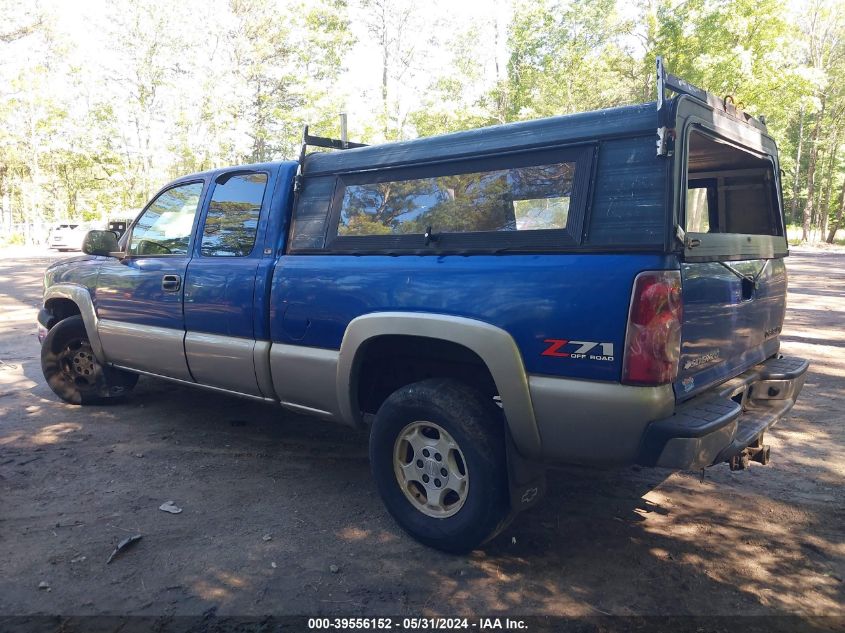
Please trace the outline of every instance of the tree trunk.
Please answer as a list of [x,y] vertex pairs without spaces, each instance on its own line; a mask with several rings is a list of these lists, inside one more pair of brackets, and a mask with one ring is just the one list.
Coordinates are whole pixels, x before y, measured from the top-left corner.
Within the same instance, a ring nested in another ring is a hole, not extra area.
[[834,242],[836,234],[842,224],[843,218],[845,215],[845,180],[843,180],[840,205],[838,211],[831,224],[826,241],[830,244]]
[[254,101],[255,109],[254,133],[252,161],[258,163],[265,161],[267,127],[267,121],[265,117],[265,109],[262,90],[261,79],[256,78],[255,97]]
[[797,217],[798,203],[798,199],[800,191],[800,168],[803,140],[804,116],[804,109],[802,105],[800,113],[799,125],[798,142],[796,156],[796,160],[793,181],[792,196],[790,220],[794,221]]
[[825,168],[825,150],[820,150],[816,161],[815,198],[813,202],[811,221],[811,241],[815,241],[815,237],[812,237],[812,233],[818,228],[821,211],[822,196],[824,188]]
[[830,157],[826,177],[826,184],[823,204],[820,207],[819,240],[824,239],[828,224],[830,212],[830,207],[836,161],[838,156],[840,131],[838,128],[834,135],[833,141],[830,152]]
[[387,35],[387,24],[383,24],[382,39],[382,82],[381,86],[382,106],[384,121],[384,134],[385,140],[390,140],[388,135],[389,129],[389,114],[388,91],[388,85],[390,57],[389,45]]
[[810,156],[807,174],[807,200],[803,211],[802,234],[802,242],[808,242],[810,239],[812,215],[813,211],[814,187],[815,170],[816,166],[817,152],[815,147],[810,151]]
[[807,200],[803,212],[802,237],[802,242],[808,242],[810,238],[815,192],[815,177],[816,165],[818,157],[818,141],[823,120],[825,105],[822,100],[822,106],[818,114],[814,127],[807,174]]

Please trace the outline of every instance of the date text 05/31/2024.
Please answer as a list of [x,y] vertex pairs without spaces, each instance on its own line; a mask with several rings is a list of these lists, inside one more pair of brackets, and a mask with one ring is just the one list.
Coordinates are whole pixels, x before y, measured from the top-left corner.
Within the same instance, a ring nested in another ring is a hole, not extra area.
[[494,617],[488,618],[408,618],[396,619],[388,617],[374,618],[308,618],[308,630],[392,630],[401,631],[424,630],[471,630],[484,631],[507,630],[520,630],[524,631],[528,629],[527,623],[520,619]]

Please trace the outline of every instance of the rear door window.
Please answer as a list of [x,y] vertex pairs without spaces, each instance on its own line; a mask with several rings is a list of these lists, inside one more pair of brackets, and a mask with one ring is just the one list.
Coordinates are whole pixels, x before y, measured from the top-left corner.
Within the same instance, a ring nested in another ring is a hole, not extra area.
[[262,204],[267,182],[267,173],[224,174],[217,180],[208,209],[202,235],[201,252],[203,256],[222,257],[241,257],[248,256],[254,248]]

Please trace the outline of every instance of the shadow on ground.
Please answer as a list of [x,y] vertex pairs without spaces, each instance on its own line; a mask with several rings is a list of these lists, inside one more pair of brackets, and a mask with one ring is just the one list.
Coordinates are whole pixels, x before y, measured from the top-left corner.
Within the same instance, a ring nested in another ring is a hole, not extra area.
[[[426,549],[404,535],[383,510],[369,476],[365,434],[273,408],[143,378],[131,398],[111,406],[80,408],[59,403],[41,380],[30,317],[39,293],[37,264],[0,267],[0,302],[28,317],[8,321],[27,335],[0,332],[0,359],[19,366],[19,381],[0,396],[0,602],[0,613],[200,614],[214,607],[221,614],[332,614],[355,615],[558,614],[578,617],[611,614],[843,614],[845,432],[841,426],[843,360],[840,346],[845,284],[841,277],[824,281],[831,293],[798,298],[806,288],[815,289],[818,271],[845,263],[845,255],[830,262],[803,255],[791,261],[792,305],[784,338],[791,353],[808,353],[815,361],[802,399],[793,416],[771,432],[774,464],[732,474],[726,467],[708,470],[704,476],[631,468],[616,471],[552,470],[548,496],[540,506],[520,516],[487,546],[462,558]],[[104,563],[116,542],[134,532],[144,537],[108,566]],[[157,508],[172,499],[183,511],[173,516]]]

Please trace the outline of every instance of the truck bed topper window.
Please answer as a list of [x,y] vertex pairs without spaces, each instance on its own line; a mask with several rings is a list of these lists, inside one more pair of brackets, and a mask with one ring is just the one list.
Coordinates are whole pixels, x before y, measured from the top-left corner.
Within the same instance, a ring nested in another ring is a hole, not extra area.
[[759,235],[783,236],[783,229],[780,222],[779,200],[775,184],[774,167],[771,159],[750,153],[699,131],[692,131],[689,138],[685,225],[684,230],[688,233],[729,233]]
[[695,123],[686,128],[684,175],[682,182],[679,223],[685,261],[711,261],[776,258],[786,255],[788,251],[784,228],[776,159],[773,155],[752,150],[703,127],[703,124]]
[[378,172],[340,176],[333,200],[328,245],[331,251],[408,251],[546,250],[579,244],[583,222],[583,209],[593,148],[589,146],[481,158]]

